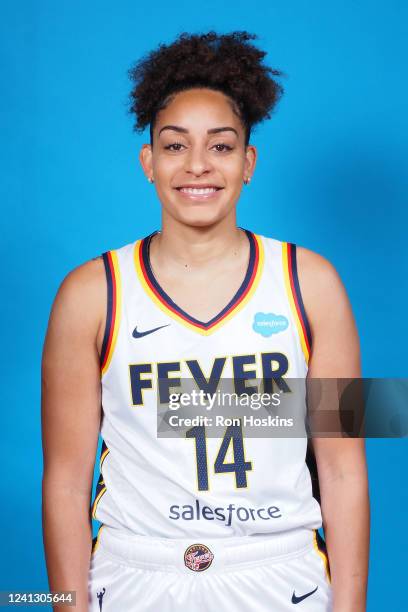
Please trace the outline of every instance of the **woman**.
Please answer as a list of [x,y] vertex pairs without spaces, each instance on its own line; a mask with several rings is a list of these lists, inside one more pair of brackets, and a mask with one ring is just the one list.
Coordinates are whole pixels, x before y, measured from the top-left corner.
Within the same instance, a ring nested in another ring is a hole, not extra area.
[[[285,612],[295,606],[308,611],[362,612],[365,608],[368,554],[368,500],[364,442],[358,439],[314,438],[313,448],[319,475],[321,507],[312,493],[311,478],[306,462],[307,438],[248,438],[240,427],[227,427],[223,436],[211,438],[205,425],[189,429],[183,438],[157,437],[157,410],[186,379],[192,379],[200,389],[215,391],[222,380],[230,379],[247,389],[251,379],[275,380],[361,376],[358,338],[346,292],[333,266],[317,253],[236,227],[236,207],[243,184],[251,183],[258,151],[250,143],[251,127],[269,116],[283,90],[273,77],[282,74],[262,64],[265,54],[249,42],[255,37],[242,31],[222,36],[212,32],[205,35],[181,35],[172,45],[162,45],[132,68],[131,112],[136,115],[136,130],[150,126],[150,144],[142,145],[140,160],[146,177],[155,187],[162,206],[162,229],[74,269],[62,282],[52,309],[43,355],[44,537],[51,590],[76,590],[78,610],[245,610]],[[92,515],[102,523],[91,554],[90,492],[99,430],[102,436],[101,474],[92,508]],[[328,560],[316,530],[324,524]]]

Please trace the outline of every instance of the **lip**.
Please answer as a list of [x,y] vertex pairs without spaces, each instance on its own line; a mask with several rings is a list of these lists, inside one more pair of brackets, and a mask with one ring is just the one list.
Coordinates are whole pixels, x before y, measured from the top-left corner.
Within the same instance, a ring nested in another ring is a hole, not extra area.
[[[179,194],[184,198],[191,201],[205,201],[213,199],[217,197],[218,195],[224,188],[218,186],[213,184],[185,184],[176,188]],[[213,192],[205,194],[197,194],[187,193],[180,190],[183,188],[195,188],[197,189],[214,188],[217,190]]]
[[184,184],[182,184],[176,187],[176,189],[187,188],[212,188],[221,189],[222,187],[216,184],[212,183],[199,184],[193,183],[190,184],[188,183]]

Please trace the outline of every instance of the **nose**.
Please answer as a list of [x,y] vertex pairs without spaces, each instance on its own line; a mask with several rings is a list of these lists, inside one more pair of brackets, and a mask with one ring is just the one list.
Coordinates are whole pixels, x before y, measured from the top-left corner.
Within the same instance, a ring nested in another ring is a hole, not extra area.
[[205,147],[197,146],[196,147],[192,146],[188,154],[185,159],[185,171],[194,175],[195,176],[200,176],[205,173],[211,171],[212,167],[210,160]]

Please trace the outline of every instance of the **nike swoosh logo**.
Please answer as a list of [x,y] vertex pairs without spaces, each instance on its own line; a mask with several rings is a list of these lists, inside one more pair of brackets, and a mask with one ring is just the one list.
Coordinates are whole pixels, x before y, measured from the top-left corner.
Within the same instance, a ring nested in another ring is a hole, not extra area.
[[318,585],[314,590],[301,596],[296,596],[295,591],[294,591],[292,596],[292,600],[291,600],[293,604],[297,604],[299,603],[316,592],[318,589]]
[[142,332],[138,332],[137,329],[137,325],[135,328],[132,334],[133,337],[136,338],[140,338],[150,334],[162,328],[169,326],[171,324],[167,324]]

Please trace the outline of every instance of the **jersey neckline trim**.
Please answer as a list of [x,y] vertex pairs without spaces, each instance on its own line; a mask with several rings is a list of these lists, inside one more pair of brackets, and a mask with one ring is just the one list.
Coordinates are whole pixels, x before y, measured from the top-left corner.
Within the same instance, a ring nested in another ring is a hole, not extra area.
[[250,246],[250,254],[246,274],[238,290],[228,304],[215,316],[206,323],[191,316],[174,302],[162,288],[154,276],[150,263],[149,254],[150,241],[159,231],[154,231],[148,236],[136,242],[134,250],[134,262],[138,277],[145,291],[161,310],[182,324],[204,335],[210,334],[231,318],[245,305],[256,289],[262,272],[264,257],[263,246],[261,237],[248,230],[241,228],[246,233]]

